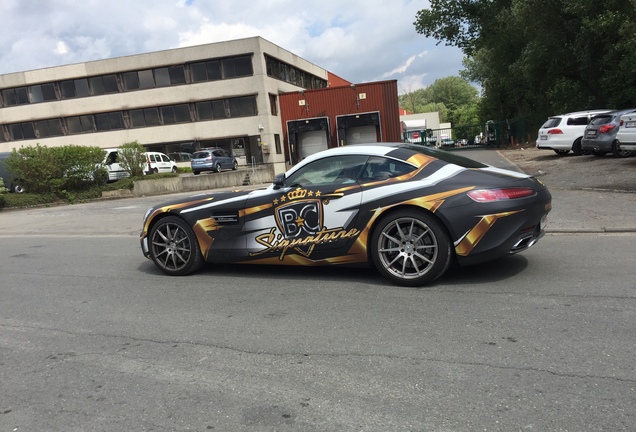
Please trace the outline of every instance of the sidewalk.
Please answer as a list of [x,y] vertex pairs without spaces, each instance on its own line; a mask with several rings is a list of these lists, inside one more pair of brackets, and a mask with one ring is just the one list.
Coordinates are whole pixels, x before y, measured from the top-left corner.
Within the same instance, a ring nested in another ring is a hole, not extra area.
[[548,224],[545,230],[549,233],[584,233],[597,232],[601,233],[622,232],[636,232],[636,194],[616,192],[601,190],[575,190],[556,188],[549,188],[552,195],[552,210],[548,216]]

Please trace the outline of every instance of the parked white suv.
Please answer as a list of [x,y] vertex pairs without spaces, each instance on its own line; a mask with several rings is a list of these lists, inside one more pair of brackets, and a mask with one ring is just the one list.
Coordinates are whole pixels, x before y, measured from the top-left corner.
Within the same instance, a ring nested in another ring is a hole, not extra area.
[[636,113],[628,113],[630,114],[625,114],[620,118],[619,129],[616,136],[616,139],[618,143],[618,147],[620,151],[627,150],[636,153]]
[[586,126],[595,115],[609,112],[612,110],[607,109],[603,110],[594,110],[574,112],[560,115],[552,116],[543,124],[539,130],[536,145],[537,149],[546,149],[555,151],[559,155],[566,155],[571,151],[576,155],[582,154],[581,141],[583,137]]

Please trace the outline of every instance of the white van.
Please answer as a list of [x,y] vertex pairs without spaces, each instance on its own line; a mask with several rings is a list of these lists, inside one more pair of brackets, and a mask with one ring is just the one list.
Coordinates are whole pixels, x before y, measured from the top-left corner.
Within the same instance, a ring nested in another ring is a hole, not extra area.
[[108,173],[108,181],[111,182],[125,178],[129,177],[129,172],[122,167],[119,162],[118,152],[119,148],[108,148],[104,149],[105,153],[103,164]]
[[176,162],[163,153],[157,152],[146,152],[145,155],[147,159],[147,165],[144,169],[145,174],[161,173],[165,173],[169,172],[176,173],[178,171]]
[[[147,152],[142,154],[146,157],[146,163],[143,169],[144,174],[164,173],[169,172],[177,173],[177,166],[175,161],[170,159],[167,155],[159,152]],[[119,162],[118,148],[106,148],[105,151],[105,156],[103,164],[108,173],[108,181],[111,182],[129,177],[129,173]]]

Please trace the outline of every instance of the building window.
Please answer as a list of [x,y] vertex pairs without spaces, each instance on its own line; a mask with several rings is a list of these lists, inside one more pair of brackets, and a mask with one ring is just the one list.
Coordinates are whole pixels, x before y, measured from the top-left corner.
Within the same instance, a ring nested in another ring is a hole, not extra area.
[[256,105],[256,99],[253,95],[249,97],[245,97],[235,98],[228,99],[229,105],[230,117],[240,117],[256,115],[257,114]]
[[273,78],[279,79],[307,89],[318,88],[327,88],[327,81],[300,69],[296,68],[270,56],[265,55],[267,75]]
[[274,94],[269,94],[270,110],[271,115],[276,116],[278,115],[277,100],[277,96]]
[[139,89],[146,89],[155,87],[154,75],[152,70],[144,70],[138,72],[139,84]]
[[59,85],[60,89],[60,94],[63,99],[72,99],[78,97],[84,97],[89,96],[88,85],[88,80],[85,78],[80,78],[80,79],[65,81],[61,81]]
[[146,126],[156,126],[160,125],[159,112],[157,108],[147,108],[143,110]]
[[123,74],[124,89],[127,91],[139,89],[140,85],[138,72],[134,71],[136,72],[128,72]]
[[155,81],[156,88],[157,87],[162,87],[169,86],[170,84],[170,79],[169,72],[167,67],[163,67],[165,68],[160,68],[154,69]]
[[67,134],[76,134],[95,131],[95,121],[93,115],[87,115],[83,116],[68,117],[64,120],[66,121]]
[[117,79],[115,75],[107,75],[105,76],[92,77],[88,79],[92,95],[94,96],[106,94],[119,92],[118,84],[117,83]]
[[74,80],[75,89],[76,97],[88,97],[90,94],[89,88],[88,79],[84,78],[80,78],[82,79],[78,79]]
[[223,72],[223,78],[227,79],[228,78],[247,76],[253,75],[253,72],[251,58],[250,56],[244,56],[240,57],[236,57],[221,60],[221,64]]
[[113,130],[124,129],[123,116],[121,112],[112,112],[110,113],[103,113],[95,115],[95,119],[96,129],[99,131],[106,131]]
[[52,83],[46,83],[48,84],[35,85],[29,87],[30,101],[32,103],[57,100],[57,97],[54,84]]
[[276,154],[280,154],[282,153],[280,136],[279,134],[275,134],[274,136],[275,144]]
[[212,109],[212,105],[210,101],[206,101],[204,102],[198,102],[195,106],[198,120],[208,120],[214,118]]
[[57,118],[58,119],[53,119],[38,121],[36,123],[37,134],[39,138],[59,136],[63,135],[61,119]]
[[9,106],[20,105],[29,103],[28,95],[26,87],[21,87],[17,88],[7,89],[2,90],[2,95],[4,106]]
[[35,133],[34,126],[32,122],[27,122],[25,123],[20,123],[8,125],[10,140],[36,139]]

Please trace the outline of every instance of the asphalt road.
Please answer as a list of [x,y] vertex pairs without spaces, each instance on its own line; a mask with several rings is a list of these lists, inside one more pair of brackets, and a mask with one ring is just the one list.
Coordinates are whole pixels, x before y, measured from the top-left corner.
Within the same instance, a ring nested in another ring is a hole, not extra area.
[[186,278],[166,278],[141,255],[137,238],[144,210],[166,197],[147,197],[0,213],[0,431],[586,431],[632,431],[636,429],[636,306],[635,233],[620,230],[613,233],[552,231],[530,250],[486,265],[453,271],[425,289],[393,287],[370,269],[329,269],[238,266],[209,267]]

